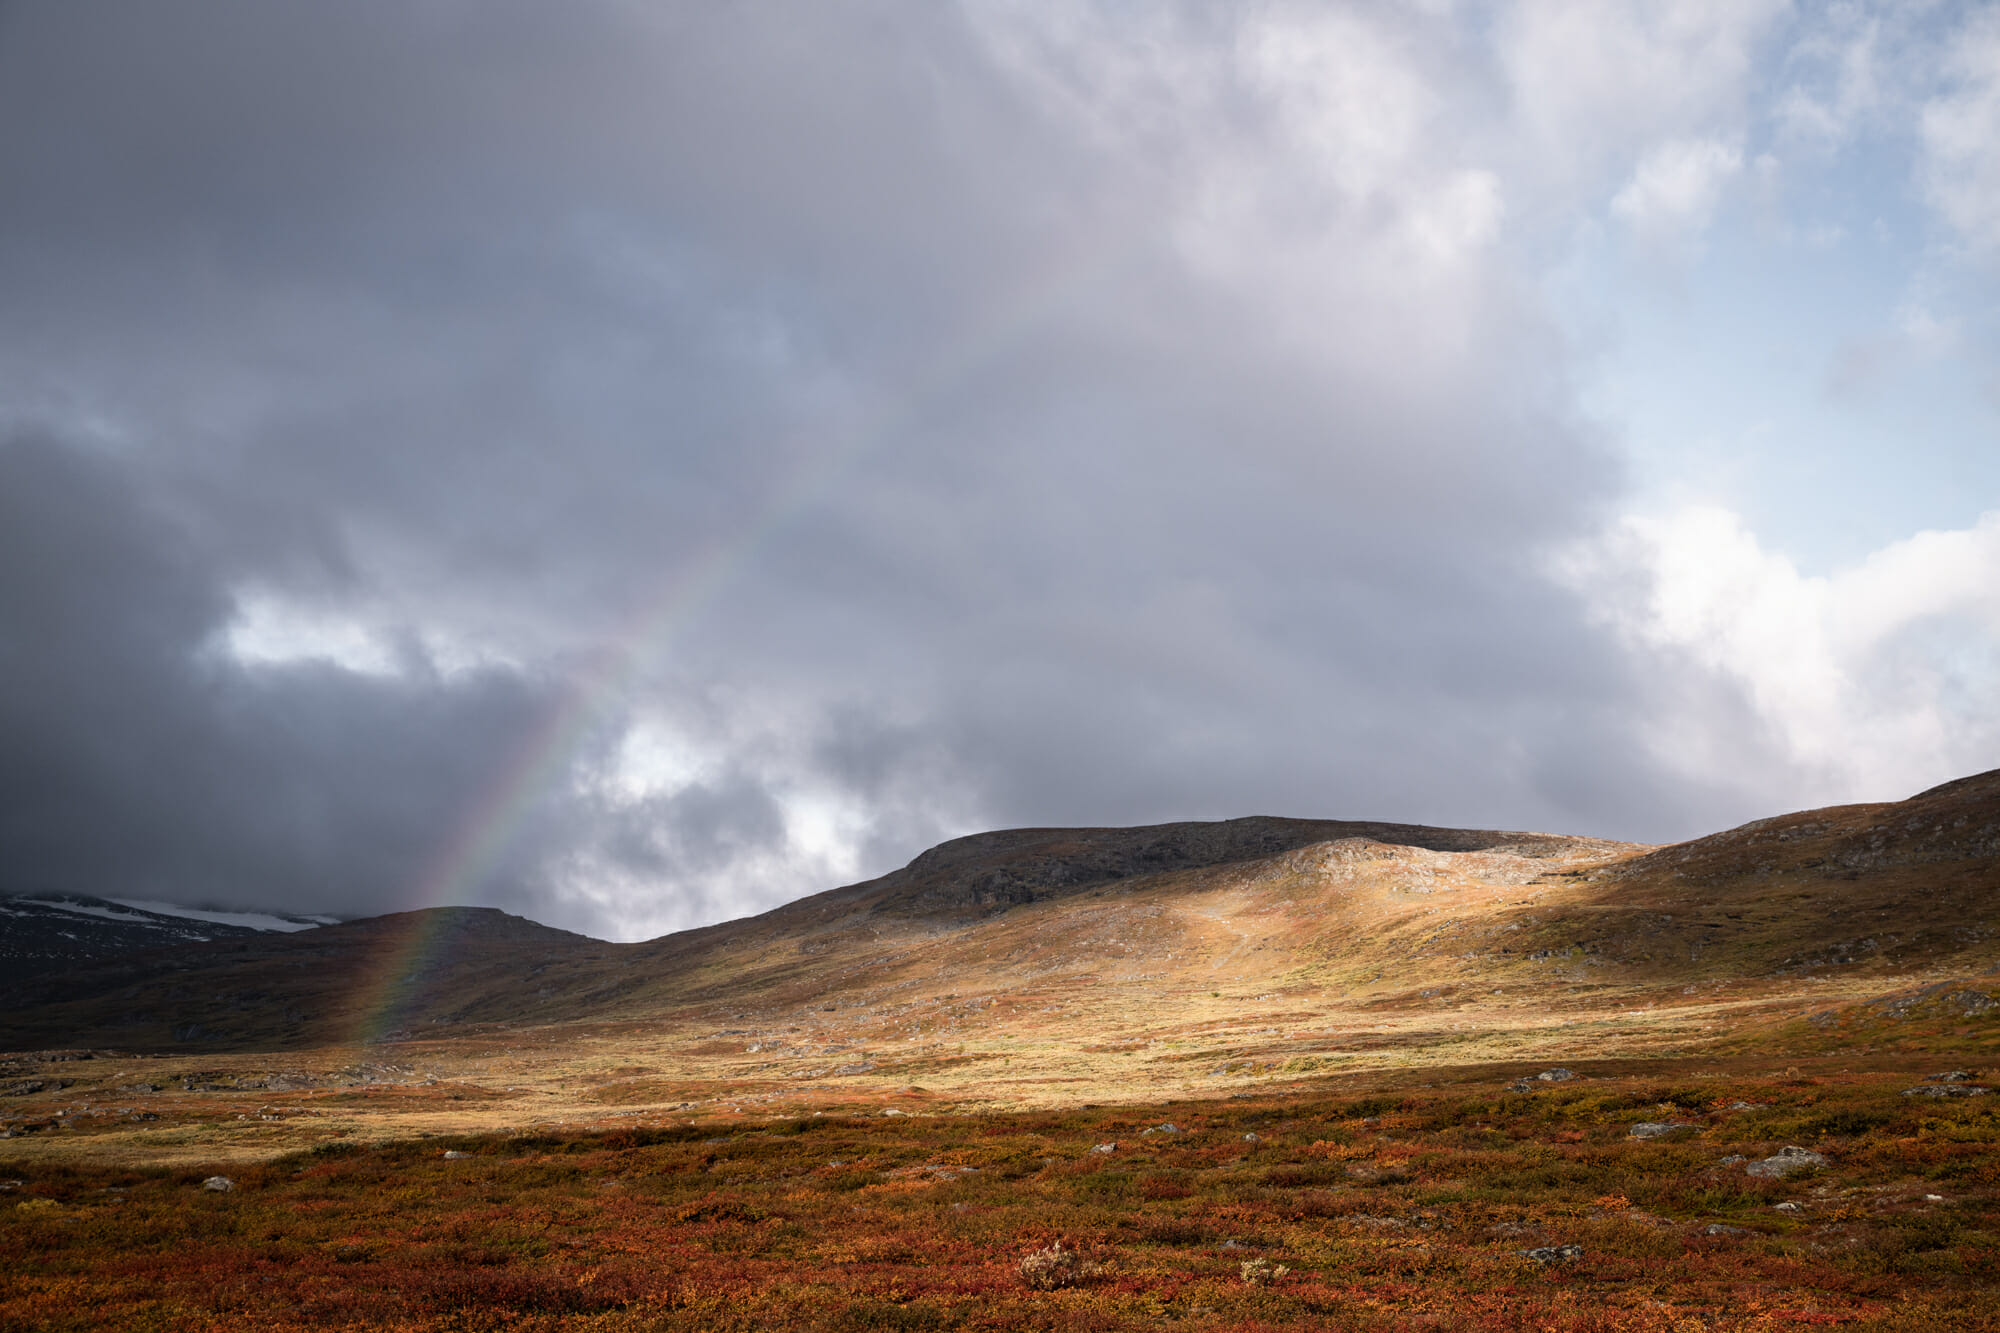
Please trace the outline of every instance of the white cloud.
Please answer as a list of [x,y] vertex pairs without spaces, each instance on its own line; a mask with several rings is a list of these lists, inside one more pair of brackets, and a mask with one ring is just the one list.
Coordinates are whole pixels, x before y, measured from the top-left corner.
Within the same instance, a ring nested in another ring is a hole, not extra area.
[[[1788,557],[1766,549],[1733,511],[1697,505],[1661,518],[1628,517],[1601,538],[1567,553],[1559,577],[1584,593],[1598,615],[1658,678],[1651,739],[1660,758],[1686,772],[1718,775],[1718,756],[1751,754],[1794,772],[1803,790],[1829,800],[1895,796],[2000,762],[2000,526],[2000,511],[1990,512],[1970,529],[1924,532],[1880,549],[1859,564],[1824,577],[1802,575]],[[1741,712],[1719,703],[1716,692],[1687,687],[1686,675],[1726,686],[1757,724],[1745,732]]]
[[1922,160],[1919,167],[1928,201],[1972,249],[1986,253],[2000,247],[2000,14],[1988,12],[1970,19],[1947,57],[1946,72],[1954,86],[1925,104],[1921,119]]
[[1532,154],[1527,169],[1590,192],[1603,171],[1615,170],[1645,144],[1726,134],[1741,124],[1758,46],[1789,7],[1783,0],[1683,0],[1658,4],[1620,0],[1526,0],[1506,13],[1498,25],[1498,53],[1507,73],[1523,147]]
[[264,594],[244,594],[237,598],[237,615],[224,631],[223,646],[236,660],[247,665],[277,665],[318,661],[366,675],[389,676],[400,674],[403,664],[394,642],[376,629],[340,612],[314,609]]
[[1884,15],[1856,2],[1830,5],[1788,54],[1787,63],[1804,75],[1776,98],[1772,113],[1782,134],[1792,143],[1824,152],[1839,148],[1895,98],[1906,71],[1896,68],[1898,52],[1892,49],[1903,35],[1895,30],[1897,14]]
[[1611,210],[1642,239],[1656,244],[1695,237],[1707,227],[1728,183],[1742,170],[1742,153],[1738,146],[1713,139],[1681,139],[1659,144],[1640,161],[1629,181],[1612,200]]

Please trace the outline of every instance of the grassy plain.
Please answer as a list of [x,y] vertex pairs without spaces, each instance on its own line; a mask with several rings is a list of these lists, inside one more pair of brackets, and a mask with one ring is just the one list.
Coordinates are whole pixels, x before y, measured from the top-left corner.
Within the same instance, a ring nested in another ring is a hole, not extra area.
[[[69,1149],[0,1163],[0,1326],[12,1329],[1076,1329],[1760,1329],[1826,1325],[1911,1330],[2000,1328],[2000,1097],[1906,1097],[1936,1061],[1820,1055],[1772,1069],[1768,1060],[1577,1061],[1574,1079],[1509,1090],[1517,1070],[1436,1066],[1415,1074],[1331,1077],[1199,1100],[993,1112],[955,1106],[919,1087],[844,1113],[655,1115],[615,1128],[457,1133],[447,1084],[410,1091],[437,1106],[429,1136],[360,1142],[344,1137],[263,1160],[128,1164],[78,1149],[93,1130],[52,1131]],[[1060,1240],[1077,1258],[1066,1285],[1037,1291],[1022,1278],[1021,1259]],[[1791,1144],[1819,1152],[1826,1165],[1771,1179],[1744,1169]],[[1678,1125],[1655,1139],[1633,1136],[1639,1123]],[[233,1190],[204,1189],[207,1176],[227,1172]]]

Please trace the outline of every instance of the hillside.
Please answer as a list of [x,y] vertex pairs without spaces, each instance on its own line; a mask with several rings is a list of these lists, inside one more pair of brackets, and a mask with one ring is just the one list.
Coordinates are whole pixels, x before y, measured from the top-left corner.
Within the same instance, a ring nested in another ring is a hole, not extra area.
[[[950,841],[879,879],[814,895],[758,916],[634,944],[607,944],[480,908],[406,913],[279,936],[222,940],[14,980],[0,992],[0,1050],[95,1049],[101,1062],[76,1089],[125,1079],[213,1088],[453,1087],[451,1112],[471,1121],[645,1113],[649,1107],[862,1105],[913,1085],[967,1107],[1217,1094],[1263,1080],[1454,1066],[1530,1070],[1540,1064],[1753,1050],[1870,1049],[1928,1034],[1952,1049],[1990,1048],[2000,959],[2000,773],[1987,773],[1898,802],[1799,812],[1662,849],[1557,835],[1263,818],[1130,829],[1012,830]],[[9,1067],[31,1083],[43,1056],[19,1055]]]
[[[644,1019],[691,1006],[745,999],[763,1008],[837,999],[862,987],[904,984],[942,969],[960,976],[989,971],[1076,981],[1144,966],[1159,975],[1225,970],[1237,981],[1298,967],[1324,949],[1323,929],[1357,917],[1356,889],[1400,894],[1530,883],[1556,866],[1595,863],[1640,849],[1588,839],[1396,825],[1257,818],[1124,829],[1016,830],[976,835],[942,844],[882,878],[808,897],[759,916],[629,945],[600,942],[486,909],[451,908],[379,917],[278,938],[241,936],[162,954],[121,955],[20,981],[1,991],[0,1043],[272,1049],[479,1024]],[[1271,916],[1272,892],[1289,905],[1282,916]]]

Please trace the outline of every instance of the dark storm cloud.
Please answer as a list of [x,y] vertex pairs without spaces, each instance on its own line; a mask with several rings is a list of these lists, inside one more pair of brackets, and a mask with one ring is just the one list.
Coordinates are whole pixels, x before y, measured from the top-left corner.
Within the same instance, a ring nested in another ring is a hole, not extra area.
[[[295,903],[305,910],[383,911],[404,907],[442,831],[464,822],[470,798],[538,721],[550,702],[535,684],[493,671],[448,682],[419,669],[385,681],[317,663],[247,669],[217,649],[231,601],[196,546],[135,494],[116,466],[46,438],[18,434],[0,442],[0,835],[0,890],[117,893],[193,902]],[[479,890],[519,899],[524,885],[502,875]]]
[[[935,837],[977,825],[1215,817],[1258,811],[1547,826],[1643,836],[1695,831],[1719,801],[1656,772],[1624,719],[1639,685],[1537,564],[1546,544],[1586,530],[1618,483],[1606,450],[1570,416],[1557,341],[1493,261],[1501,203],[1469,154],[1477,124],[1404,113],[1426,82],[1476,88],[1485,77],[1419,15],[1363,7],[1316,55],[1380,93],[1389,130],[1346,122],[1239,16],[1160,13],[1129,43],[1098,15],[1038,27],[1014,10],[917,5],[71,3],[0,9],[0,410],[60,435],[10,444],[6,762],[9,882],[372,911],[421,885],[549,708],[581,688],[595,720],[588,745],[561,750],[492,879],[456,889],[590,930],[632,932],[723,916],[902,860]],[[232,657],[230,625],[262,597],[407,645],[400,671]]]

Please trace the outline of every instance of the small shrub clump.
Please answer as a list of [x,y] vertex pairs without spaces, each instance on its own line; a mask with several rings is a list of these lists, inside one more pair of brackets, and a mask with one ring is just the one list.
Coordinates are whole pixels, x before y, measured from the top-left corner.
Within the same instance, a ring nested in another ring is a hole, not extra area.
[[1045,1248],[1034,1250],[1022,1258],[1018,1267],[1024,1282],[1032,1290],[1052,1290],[1076,1287],[1091,1279],[1102,1275],[1106,1270],[1104,1265],[1085,1258],[1077,1251],[1066,1246],[1058,1239]]
[[1283,1265],[1272,1265],[1267,1259],[1257,1258],[1242,1262],[1240,1266],[1240,1275],[1243,1282],[1253,1286],[1264,1286],[1273,1285],[1290,1273],[1290,1268]]

